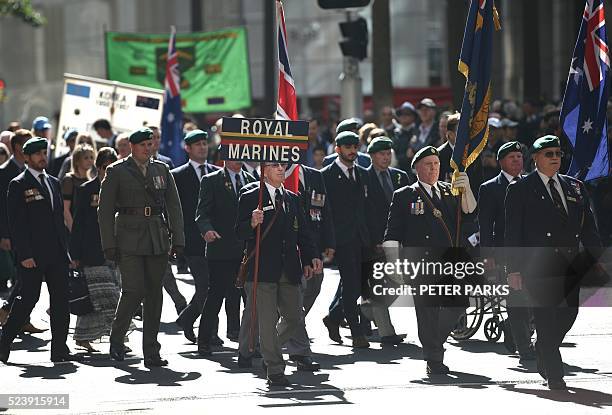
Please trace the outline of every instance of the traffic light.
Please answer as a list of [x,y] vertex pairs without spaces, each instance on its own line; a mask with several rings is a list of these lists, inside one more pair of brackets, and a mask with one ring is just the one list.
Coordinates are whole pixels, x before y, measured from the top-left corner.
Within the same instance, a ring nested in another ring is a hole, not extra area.
[[323,9],[337,9],[348,8],[363,7],[367,6],[370,2],[370,0],[318,0],[319,7]]
[[5,97],[5,81],[2,79],[0,79],[0,102],[4,101]]
[[343,39],[339,42],[343,55],[355,58],[359,60],[364,60],[367,56],[368,34],[367,21],[361,17],[355,20],[343,22],[340,23],[340,28]]

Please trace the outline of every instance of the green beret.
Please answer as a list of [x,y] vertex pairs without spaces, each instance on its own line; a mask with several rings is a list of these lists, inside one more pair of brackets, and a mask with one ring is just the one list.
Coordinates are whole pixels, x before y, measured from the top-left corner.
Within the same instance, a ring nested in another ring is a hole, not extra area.
[[198,141],[202,140],[206,141],[208,138],[208,134],[200,129],[196,129],[189,132],[188,132],[184,138],[184,142],[187,144],[192,144]]
[[411,168],[414,168],[415,164],[420,160],[428,156],[434,155],[439,157],[439,153],[436,147],[430,146],[426,146],[417,152],[413,158],[411,164]]
[[537,152],[543,149],[556,147],[560,147],[560,141],[558,137],[553,135],[547,135],[536,139],[532,146],[532,151]]
[[337,146],[346,145],[358,145],[359,143],[359,137],[356,133],[349,131],[343,131],[338,134],[335,139],[335,143]]
[[517,141],[511,141],[502,145],[499,149],[497,153],[497,161],[501,160],[507,155],[512,152],[521,152],[521,144]]
[[152,139],[153,135],[153,131],[149,128],[145,127],[133,132],[129,137],[129,142],[133,144],[137,144],[142,142],[146,140]]
[[362,125],[362,123],[360,119],[356,118],[349,118],[343,120],[337,125],[336,132],[338,134],[345,131],[349,131],[358,130]]
[[370,154],[385,150],[388,150],[392,148],[393,142],[390,138],[383,136],[379,137],[375,137],[369,144],[367,148],[367,153]]
[[34,137],[27,140],[23,146],[23,152],[27,155],[31,155],[39,151],[48,149],[48,143],[47,139],[40,137]]

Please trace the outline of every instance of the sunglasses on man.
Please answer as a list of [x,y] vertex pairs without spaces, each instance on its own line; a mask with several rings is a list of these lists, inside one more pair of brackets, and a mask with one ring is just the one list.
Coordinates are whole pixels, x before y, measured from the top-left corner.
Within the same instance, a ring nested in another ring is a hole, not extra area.
[[548,151],[543,153],[546,158],[561,158],[564,156],[564,152],[562,151]]

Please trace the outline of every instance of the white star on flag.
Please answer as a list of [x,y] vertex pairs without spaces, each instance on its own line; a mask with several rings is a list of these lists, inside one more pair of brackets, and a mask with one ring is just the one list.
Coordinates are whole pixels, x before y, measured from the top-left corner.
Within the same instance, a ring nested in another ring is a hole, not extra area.
[[590,130],[594,129],[593,128],[592,126],[593,122],[589,119],[585,120],[585,121],[582,127],[583,133],[588,134]]

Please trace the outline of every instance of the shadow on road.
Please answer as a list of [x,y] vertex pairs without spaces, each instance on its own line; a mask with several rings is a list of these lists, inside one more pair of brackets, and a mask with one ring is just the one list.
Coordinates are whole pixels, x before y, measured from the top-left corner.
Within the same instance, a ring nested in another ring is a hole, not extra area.
[[601,409],[612,406],[612,394],[570,386],[567,391],[553,391],[545,389],[530,389],[518,387],[515,385],[502,385],[500,386],[508,391],[535,396],[539,398],[551,400],[551,401],[572,403],[595,408]]
[[14,366],[19,367],[24,371],[18,376],[25,378],[36,378],[48,380],[65,380],[67,375],[76,373],[78,368],[74,363],[69,362],[65,363],[55,364],[51,366],[47,366],[26,364],[11,364]]

